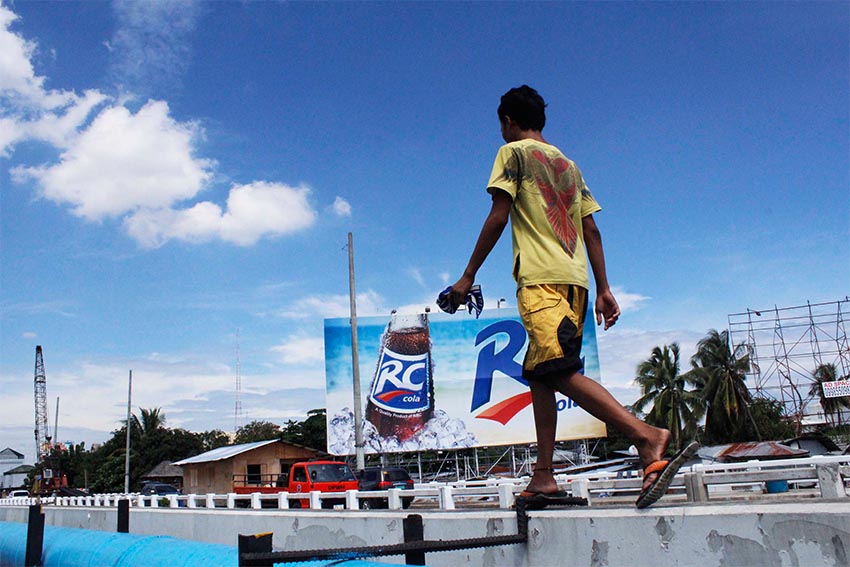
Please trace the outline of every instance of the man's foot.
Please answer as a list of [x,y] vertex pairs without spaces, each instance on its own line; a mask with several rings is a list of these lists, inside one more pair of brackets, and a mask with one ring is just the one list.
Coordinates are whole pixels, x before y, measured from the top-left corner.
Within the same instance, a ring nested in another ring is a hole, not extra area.
[[644,477],[650,476],[654,478],[650,485],[642,490],[636,502],[636,508],[645,508],[653,504],[665,494],[674,477],[684,463],[696,453],[699,445],[696,441],[687,442],[679,452],[668,461],[664,460],[656,461],[645,468]]
[[532,478],[525,490],[530,493],[541,494],[553,494],[558,492],[559,490],[557,483],[554,478],[553,472],[551,468],[541,468],[535,470]]
[[[670,442],[671,436],[670,430],[650,426],[649,434],[640,442],[636,444],[642,468],[644,468],[653,463],[662,460],[662,459]],[[649,488],[658,477],[659,472],[651,472],[643,476],[643,481],[642,490]]]

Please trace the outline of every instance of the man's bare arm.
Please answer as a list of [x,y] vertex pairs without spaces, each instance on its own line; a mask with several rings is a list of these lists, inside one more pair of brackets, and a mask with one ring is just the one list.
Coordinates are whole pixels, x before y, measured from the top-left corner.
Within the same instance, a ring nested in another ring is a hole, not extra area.
[[452,287],[452,301],[456,306],[464,303],[478,271],[499,239],[508,221],[512,202],[510,195],[505,191],[493,189],[491,210],[485,220],[467,266],[462,276]]
[[609,287],[606,270],[601,234],[591,214],[582,218],[583,233],[589,261],[592,269],[596,284],[596,300],[595,309],[597,325],[601,324],[604,318],[605,331],[616,323],[620,314],[620,309]]

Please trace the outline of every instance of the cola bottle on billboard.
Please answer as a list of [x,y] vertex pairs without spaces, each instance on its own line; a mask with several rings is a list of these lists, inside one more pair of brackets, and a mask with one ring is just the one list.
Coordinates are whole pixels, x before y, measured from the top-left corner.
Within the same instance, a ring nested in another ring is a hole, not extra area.
[[434,393],[430,338],[427,314],[405,315],[393,315],[382,337],[378,361],[367,401],[365,416],[376,428],[381,437],[396,437],[400,441],[405,441],[419,431],[434,413]]

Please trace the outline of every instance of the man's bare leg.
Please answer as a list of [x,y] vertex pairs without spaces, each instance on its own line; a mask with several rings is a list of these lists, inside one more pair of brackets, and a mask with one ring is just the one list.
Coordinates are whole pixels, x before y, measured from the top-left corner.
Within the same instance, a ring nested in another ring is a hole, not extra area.
[[[630,413],[599,383],[579,373],[576,373],[569,377],[559,377],[554,380],[554,388],[570,398],[589,413],[617,430],[628,438],[636,446],[643,467],[661,459],[670,441],[671,435],[668,430],[652,426],[638,419]],[[648,486],[656,475],[653,474],[644,479],[644,487]]]
[[552,465],[557,419],[557,409],[555,397],[555,392],[551,386],[538,381],[528,381],[531,391],[537,442],[537,460],[532,479],[526,489],[530,492],[552,493],[559,490],[551,469]]
[[[557,417],[557,411],[552,388],[569,397],[587,412],[619,431],[629,439],[636,447],[643,467],[661,459],[670,441],[671,433],[667,430],[652,426],[638,419],[630,413],[599,383],[579,373],[568,376],[557,376],[545,384],[530,381],[538,441],[538,458],[536,470],[527,490],[535,492],[552,492],[558,489],[551,470]],[[644,487],[648,486],[657,474],[652,474],[644,478]]]

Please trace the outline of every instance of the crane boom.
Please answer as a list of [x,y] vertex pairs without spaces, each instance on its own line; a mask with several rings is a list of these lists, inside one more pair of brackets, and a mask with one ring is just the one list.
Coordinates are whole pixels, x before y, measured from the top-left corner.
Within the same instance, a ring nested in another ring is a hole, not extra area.
[[47,405],[46,394],[46,378],[43,357],[42,348],[39,344],[36,348],[34,382],[35,412],[35,436],[37,461],[42,462],[49,453],[50,447],[50,437],[48,427]]

